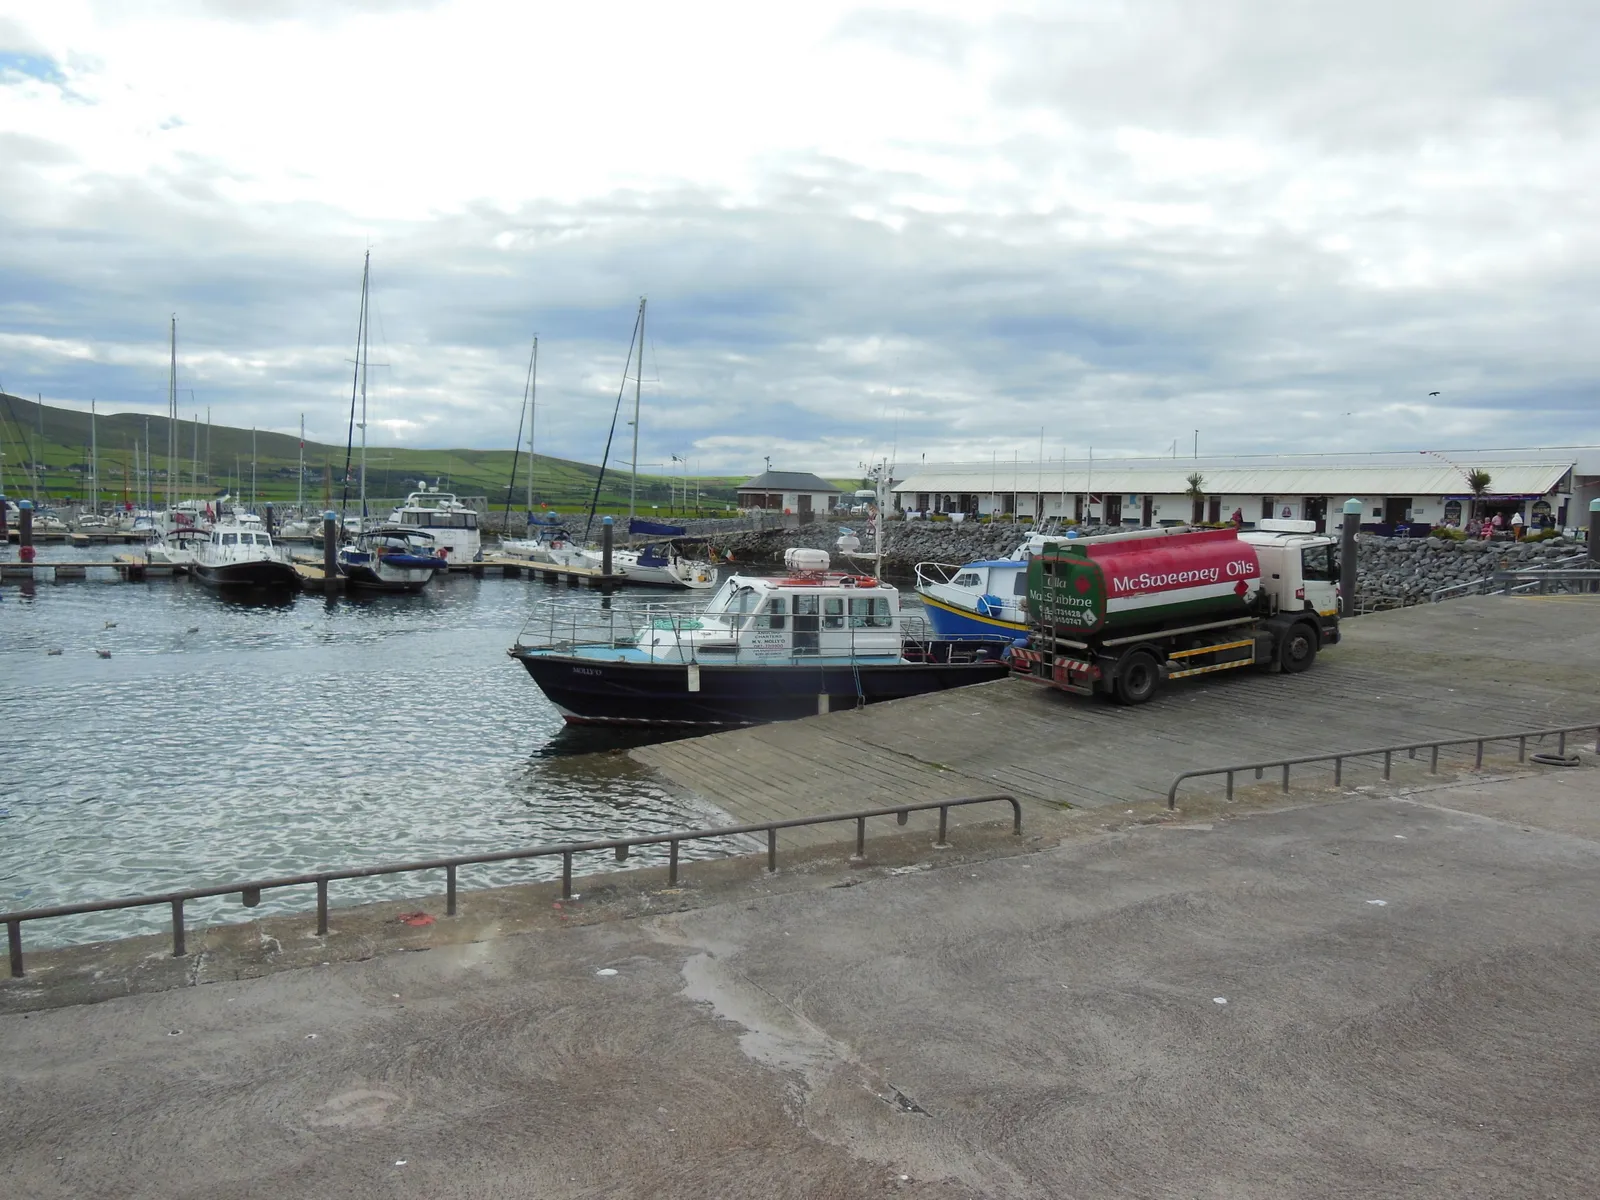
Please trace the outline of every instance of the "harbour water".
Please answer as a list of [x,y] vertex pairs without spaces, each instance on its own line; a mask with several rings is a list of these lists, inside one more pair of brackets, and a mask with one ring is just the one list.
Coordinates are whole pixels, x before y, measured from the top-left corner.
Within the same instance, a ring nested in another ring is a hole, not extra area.
[[[505,650],[541,601],[589,605],[600,618],[603,597],[533,580],[440,576],[420,595],[330,599],[303,594],[277,604],[231,601],[179,577],[132,585],[98,580],[0,586],[0,911],[329,868],[572,840],[632,835],[719,823],[719,814],[668,795],[621,751],[640,737],[568,727]],[[158,908],[31,924],[29,945],[61,944],[162,929],[167,914]],[[343,882],[331,889],[335,904],[424,893],[443,885],[431,875]],[[463,888],[549,878],[558,861],[463,868]],[[310,888],[266,894],[255,913],[303,908],[312,901]],[[190,905],[194,922],[243,917],[235,898]],[[616,601],[696,608],[705,596],[625,593]],[[85,553],[52,546],[39,559],[84,560]],[[724,853],[726,846],[686,844],[684,857]],[[665,852],[638,854],[632,865],[655,863]]]

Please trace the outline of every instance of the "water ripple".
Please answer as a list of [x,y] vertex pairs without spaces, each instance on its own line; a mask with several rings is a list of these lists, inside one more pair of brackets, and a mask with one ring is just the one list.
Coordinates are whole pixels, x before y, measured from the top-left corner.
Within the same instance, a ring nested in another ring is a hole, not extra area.
[[[0,863],[0,909],[30,907],[323,869],[548,843],[638,835],[721,821],[669,795],[619,749],[630,742],[600,732],[569,730],[506,651],[534,602],[556,593],[540,582],[459,577],[441,579],[419,596],[331,600],[304,596],[276,605],[230,602],[181,579],[136,584],[90,581],[0,587]],[[30,947],[164,930],[164,909],[41,923],[25,931]],[[399,897],[442,888],[442,871],[415,878],[369,879],[331,885],[335,904]],[[462,887],[489,886],[559,876],[560,859],[462,868]],[[267,894],[256,914],[305,909],[314,893],[306,888]],[[236,900],[191,905],[194,922],[242,915]],[[685,845],[686,859],[721,853],[725,847]],[[665,850],[638,854],[632,866],[664,862]],[[558,593],[600,609],[598,596]]]

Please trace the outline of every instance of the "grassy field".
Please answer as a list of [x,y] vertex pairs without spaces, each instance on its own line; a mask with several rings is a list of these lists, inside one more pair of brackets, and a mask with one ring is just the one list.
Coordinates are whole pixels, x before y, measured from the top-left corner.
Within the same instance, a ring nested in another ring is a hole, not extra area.
[[[13,499],[31,497],[49,505],[85,501],[89,496],[90,415],[0,393],[0,490]],[[177,471],[180,496],[212,497],[225,490],[249,500],[252,490],[252,443],[254,439],[254,493],[257,501],[294,502],[298,490],[299,439],[286,435],[217,425],[197,431],[190,422],[179,422]],[[382,448],[368,449],[368,497],[401,498],[422,480],[463,496],[486,496],[492,509],[506,504],[514,454],[504,450]],[[159,506],[166,498],[168,427],[166,418],[125,413],[98,416],[96,423],[101,501],[136,499],[141,487],[134,456],[137,443],[142,462],[146,437],[155,446],[153,489]],[[695,510],[698,483],[700,510],[710,515],[734,503],[741,477],[688,477],[686,510],[682,477],[639,476],[637,504],[642,511],[675,514]],[[565,511],[589,507],[599,466],[540,455],[534,461],[534,503]],[[344,488],[345,447],[306,442],[305,502],[319,508],[327,499],[337,508]],[[601,512],[627,511],[629,479],[610,465],[599,501]],[[525,502],[528,459],[525,453],[518,458],[513,503],[519,510]],[[198,481],[192,467],[198,455]],[[352,478],[352,502],[358,487]]]

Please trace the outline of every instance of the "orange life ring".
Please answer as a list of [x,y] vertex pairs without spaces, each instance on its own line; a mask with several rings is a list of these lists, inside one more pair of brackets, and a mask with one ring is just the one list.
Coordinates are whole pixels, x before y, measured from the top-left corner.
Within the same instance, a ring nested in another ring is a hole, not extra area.
[[878,585],[878,581],[874,577],[860,576],[855,578],[855,585],[864,588],[874,588]]

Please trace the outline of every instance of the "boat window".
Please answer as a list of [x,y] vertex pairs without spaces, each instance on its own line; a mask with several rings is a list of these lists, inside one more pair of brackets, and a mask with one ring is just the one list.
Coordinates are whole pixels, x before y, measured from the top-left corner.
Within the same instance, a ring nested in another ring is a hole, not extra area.
[[880,628],[892,626],[893,622],[888,599],[883,597],[853,597],[849,600],[850,628]]
[[768,601],[764,610],[757,614],[753,623],[753,628],[780,629],[786,628],[786,612],[787,600],[781,597],[776,597]]
[[824,628],[831,629],[839,629],[844,627],[844,600],[839,597],[830,597],[824,599]]
[[981,586],[981,576],[976,572],[967,571],[961,573],[952,581],[955,586],[971,587]]
[[238,539],[238,535],[231,533],[226,533],[222,535],[222,545],[232,545],[237,543]]
[[794,606],[794,612],[796,616],[804,615],[815,616],[819,613],[820,596],[813,595],[800,595],[795,597]]
[[1028,592],[1028,580],[1026,571],[1016,571],[1014,578],[1014,582],[1012,591],[1014,596],[1026,596]]

